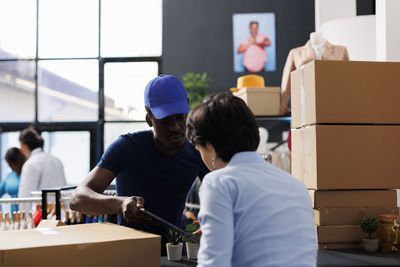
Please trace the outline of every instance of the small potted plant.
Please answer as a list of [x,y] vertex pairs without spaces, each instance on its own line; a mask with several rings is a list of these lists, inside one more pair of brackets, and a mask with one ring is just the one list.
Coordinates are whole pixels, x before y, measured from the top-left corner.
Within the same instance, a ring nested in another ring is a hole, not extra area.
[[363,232],[368,233],[368,238],[364,238],[363,241],[362,246],[366,252],[375,252],[378,250],[379,244],[379,239],[377,238],[372,238],[372,233],[374,233],[378,228],[378,223],[377,219],[371,216],[366,216],[362,218],[360,225]]
[[167,237],[168,242],[166,245],[167,253],[167,257],[169,261],[180,261],[182,257],[182,250],[181,235],[177,232],[171,229],[169,229],[166,234],[166,239]]
[[[185,237],[183,237],[183,239],[186,243],[186,250],[188,259],[197,259],[197,255],[199,248],[199,243],[196,242],[189,238]],[[191,223],[186,225],[186,229],[185,227],[186,232],[193,234],[193,233],[199,229],[199,224],[194,222]],[[199,233],[197,234],[194,235],[199,238],[201,237],[201,233]]]

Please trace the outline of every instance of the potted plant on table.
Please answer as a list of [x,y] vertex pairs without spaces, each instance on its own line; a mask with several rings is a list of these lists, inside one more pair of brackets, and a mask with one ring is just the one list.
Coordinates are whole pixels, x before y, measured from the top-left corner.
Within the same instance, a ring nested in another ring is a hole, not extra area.
[[[197,255],[199,248],[199,243],[196,242],[189,238],[185,237],[183,237],[183,239],[186,243],[186,250],[188,259],[197,259]],[[186,225],[186,229],[185,227],[186,232],[190,233],[192,234],[198,230],[199,230],[199,225],[197,222],[193,222],[191,223]],[[199,233],[197,234],[194,235],[199,238],[201,237],[201,233]]]
[[375,252],[378,250],[379,244],[379,239],[377,238],[372,238],[372,233],[374,233],[378,228],[378,223],[377,219],[371,216],[366,216],[362,218],[360,225],[363,232],[368,233],[368,238],[364,238],[363,241],[362,246],[366,252]]
[[166,245],[167,253],[167,257],[169,261],[180,261],[182,257],[182,251],[181,234],[171,229],[168,229],[166,236],[168,242]]

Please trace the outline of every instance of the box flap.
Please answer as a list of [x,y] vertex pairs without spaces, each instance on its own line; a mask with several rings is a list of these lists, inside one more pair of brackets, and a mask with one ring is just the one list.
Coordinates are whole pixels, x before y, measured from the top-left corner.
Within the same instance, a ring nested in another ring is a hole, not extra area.
[[[38,247],[48,247],[55,246],[76,244],[99,243],[119,240],[138,239],[143,239],[160,238],[160,236],[140,231],[130,228],[108,223],[95,223],[91,224],[85,224],[66,226],[61,226],[53,229],[47,228],[42,228],[27,230],[0,232],[0,250],[7,250]],[[46,229],[50,229],[47,232]]]

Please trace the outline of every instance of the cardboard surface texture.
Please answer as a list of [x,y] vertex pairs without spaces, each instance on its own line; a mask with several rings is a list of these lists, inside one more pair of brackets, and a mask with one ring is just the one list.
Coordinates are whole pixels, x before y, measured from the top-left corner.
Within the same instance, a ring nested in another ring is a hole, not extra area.
[[394,62],[337,61],[330,60],[316,60],[291,73],[291,100],[292,128],[299,128],[303,126],[324,123],[345,123],[351,124],[368,123],[391,124],[400,124],[400,107],[399,103],[400,95],[398,76],[400,72],[400,62]]
[[318,239],[318,243],[326,244],[331,243],[353,243],[362,242],[362,240],[367,234],[363,233],[359,225],[342,225],[338,226],[317,226]]
[[255,116],[259,116],[278,115],[280,106],[280,87],[243,87],[239,91],[233,92],[234,95],[244,100],[247,104]]
[[358,242],[356,243],[326,243],[318,244],[318,249],[346,249],[357,248],[361,248],[361,244]]
[[400,126],[382,125],[378,126],[366,125],[314,125],[292,130],[292,175],[303,181],[308,189],[393,189],[400,188],[400,166],[399,162],[400,140]]
[[326,226],[339,225],[355,225],[360,223],[361,219],[365,216],[372,216],[378,219],[379,214],[394,214],[399,215],[399,207],[364,207],[344,208],[340,208],[332,207],[330,208],[322,208],[314,209],[314,221],[316,225]]
[[103,223],[94,223],[92,224],[87,224],[67,226],[62,226],[55,228],[39,228],[32,230],[25,230],[5,232],[0,232],[0,266],[4,267],[19,266],[160,266],[160,248],[161,240],[160,236],[146,233],[129,228],[113,224]]
[[66,226],[66,224],[60,220],[51,220],[43,219],[45,220],[41,220],[37,227],[38,228],[52,228],[60,226]]
[[317,190],[319,191],[312,190],[308,190],[314,209],[323,208],[353,208],[368,207],[366,208],[375,207],[397,207],[397,194],[396,190]]

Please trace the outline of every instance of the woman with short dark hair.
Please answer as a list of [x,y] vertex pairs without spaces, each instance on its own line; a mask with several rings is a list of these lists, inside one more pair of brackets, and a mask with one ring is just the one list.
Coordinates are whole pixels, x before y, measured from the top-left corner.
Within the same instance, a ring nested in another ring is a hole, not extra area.
[[[5,159],[12,171],[7,174],[5,178],[1,180],[0,187],[0,197],[7,193],[10,197],[15,198],[18,196],[18,190],[19,188],[21,171],[26,159],[25,155],[16,147],[12,147],[6,152]],[[17,210],[17,206],[13,204],[11,206],[11,213]]]
[[303,183],[281,170],[268,163],[255,152],[259,142],[258,127],[252,113],[242,99],[233,96],[229,91],[212,95],[206,98],[190,112],[187,121],[187,136],[200,152],[203,160],[211,172],[204,177],[200,190],[200,206],[199,219],[202,231],[198,261],[198,266],[316,266],[316,236],[310,199]]

